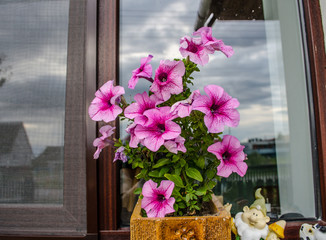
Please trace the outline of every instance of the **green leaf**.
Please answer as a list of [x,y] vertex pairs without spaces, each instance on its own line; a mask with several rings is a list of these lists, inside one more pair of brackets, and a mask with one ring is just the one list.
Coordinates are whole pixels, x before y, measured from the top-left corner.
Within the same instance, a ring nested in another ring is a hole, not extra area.
[[133,169],[138,167],[138,162],[134,162],[133,161],[132,166]]
[[164,174],[164,178],[165,177],[169,180],[174,182],[176,186],[184,188],[185,186],[184,187],[183,182],[180,176],[176,175],[168,174]]
[[173,162],[175,162],[179,160],[180,156],[178,155],[174,155],[172,158]]
[[186,197],[186,202],[189,202],[191,197],[190,194],[187,194]]
[[183,197],[180,192],[181,188],[176,186],[175,186],[173,190],[172,196],[173,194],[174,198],[175,196],[176,202],[184,200],[182,199]]
[[218,181],[221,181],[221,177],[217,175],[215,175],[214,178],[215,179]]
[[182,209],[186,208],[186,206],[183,202],[179,202],[178,205],[180,209]]
[[177,168],[175,168],[174,171],[175,174],[173,175],[178,175],[178,177],[181,173],[181,168],[179,167]]
[[206,195],[203,197],[203,201],[207,202],[211,200],[212,199],[211,195]]
[[214,181],[212,180],[208,182],[207,185],[207,189],[208,189],[210,190],[214,188],[217,183]]
[[204,127],[202,122],[199,122],[199,129],[200,127],[201,131],[206,132],[206,129]]
[[207,190],[208,189],[204,186],[199,188],[198,188],[196,192],[195,192],[197,196],[202,196],[206,194]]
[[193,168],[188,168],[186,171],[186,175],[189,177],[201,182],[203,181],[203,178],[201,174],[197,169]]
[[164,167],[160,169],[159,173],[159,177],[165,176],[163,175],[169,171],[169,168],[168,167]]
[[138,189],[137,187],[134,191],[135,196],[136,195],[141,194],[142,190],[142,189],[140,186]]
[[167,164],[170,162],[170,159],[166,158],[162,158],[164,159],[160,159],[153,167],[154,168],[158,168]]
[[144,165],[142,161],[140,161],[138,165],[139,168],[144,168]]
[[208,179],[211,179],[215,177],[217,172],[217,169],[213,168],[211,168],[206,171],[206,175]]
[[178,212],[179,207],[178,204],[174,204],[174,206],[173,206],[176,212],[177,210]]
[[184,167],[186,164],[187,163],[186,160],[182,159],[181,158],[180,163],[181,167]]
[[157,170],[156,170],[149,172],[149,174],[148,175],[152,177],[159,177],[159,171]]
[[205,165],[205,158],[202,156],[200,156],[195,163],[196,163],[196,164],[199,168],[204,169]]
[[135,176],[136,179],[144,178],[144,177],[146,174],[148,170],[146,169],[142,169],[140,173]]
[[195,205],[194,206],[194,207],[196,210],[200,210],[199,206]]

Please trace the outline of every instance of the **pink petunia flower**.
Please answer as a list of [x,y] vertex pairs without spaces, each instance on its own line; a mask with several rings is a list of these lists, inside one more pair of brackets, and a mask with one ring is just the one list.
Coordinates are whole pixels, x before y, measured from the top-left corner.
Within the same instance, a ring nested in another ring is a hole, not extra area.
[[159,101],[155,95],[148,96],[147,92],[142,93],[144,94],[139,94],[139,93],[134,96],[134,98],[136,102],[131,104],[125,109],[124,113],[125,117],[129,118],[130,119],[135,119],[134,123],[143,125],[147,122],[147,117],[143,114],[146,110],[151,109],[157,107],[155,106],[159,104],[163,101]]
[[170,107],[167,106],[163,107],[154,109],[150,109],[144,112],[144,114],[148,119],[146,125],[143,126],[138,124],[136,127],[134,132],[137,138],[141,140],[143,139],[143,144],[151,151],[155,152],[164,144],[165,140],[175,139],[180,135],[181,131],[181,127],[176,123],[172,121],[176,116],[170,113]]
[[142,141],[136,136],[134,132],[137,125],[136,123],[133,123],[131,124],[127,127],[125,131],[130,134],[130,138],[129,145],[131,148],[137,148],[139,143]]
[[179,50],[182,56],[185,57],[189,56],[189,59],[193,62],[202,66],[203,66],[208,63],[209,59],[208,53],[202,42],[203,41],[199,38],[192,38],[188,36],[186,36],[180,39],[180,46]]
[[152,67],[149,63],[153,57],[152,55],[148,55],[150,56],[141,59],[141,63],[140,67],[132,71],[132,76],[128,83],[128,88],[133,89],[134,89],[136,85],[138,82],[139,78],[144,78],[150,81],[152,81],[151,76],[152,78]]
[[171,96],[171,94],[180,94],[183,90],[182,76],[184,75],[185,71],[185,67],[183,61],[177,61],[161,60],[158,68],[155,73],[155,78],[153,83],[150,89],[158,98],[167,101]]
[[143,184],[142,192],[143,198],[141,203],[141,207],[146,211],[147,217],[151,218],[156,217],[163,217],[167,214],[175,212],[173,207],[175,200],[171,195],[173,191],[174,187],[174,182],[167,180],[162,180],[158,188],[156,183],[151,180],[148,181]]
[[126,149],[122,146],[120,147],[116,150],[115,155],[113,162],[118,161],[116,160],[120,160],[125,163],[126,162],[128,161],[127,157],[124,152],[124,149]]
[[113,146],[114,146],[114,142],[108,138],[114,133],[114,131],[115,127],[111,127],[110,125],[106,125],[106,126],[101,127],[99,131],[102,135],[101,137],[97,138],[93,141],[93,146],[98,148],[94,154],[94,159],[98,159],[99,157],[99,155],[103,148],[104,148],[110,145]]
[[167,149],[169,151],[176,154],[180,151],[185,153],[187,150],[184,145],[185,139],[183,137],[179,136],[177,138],[170,140],[165,141],[164,145]]
[[171,106],[171,113],[176,114],[181,118],[189,116],[192,110],[192,104],[195,99],[201,95],[199,91],[200,90],[196,90],[191,93],[191,95],[185,100],[184,100],[177,102]]
[[193,105],[192,103],[193,110],[197,110],[202,112],[206,114],[204,118],[205,125],[207,126],[209,132],[214,133],[218,133],[223,131],[225,126],[235,127],[239,124],[240,118],[239,112],[235,109],[240,105],[237,99],[233,98],[226,93],[222,87],[215,85],[208,85],[204,87],[204,89],[208,96],[204,95],[200,96],[194,100]]
[[95,97],[91,103],[88,110],[90,118],[95,121],[99,121],[103,120],[105,122],[109,122],[115,120],[115,119],[122,111],[122,109],[117,105],[116,105],[120,100],[120,96],[124,94],[125,92],[123,87],[119,86],[113,86],[113,81],[111,80],[106,83],[95,93]]
[[244,146],[240,145],[240,141],[236,137],[229,135],[225,135],[222,140],[222,142],[217,142],[208,147],[207,151],[212,153],[216,155],[216,157],[220,160],[220,164],[217,169],[217,175],[224,177],[228,177],[232,172],[236,172],[238,174],[242,177],[245,175],[248,167],[244,161],[246,158],[246,154],[243,152]]
[[213,37],[212,34],[212,28],[210,27],[202,27],[192,34],[195,36],[201,36],[203,42],[204,48],[205,46],[209,53],[213,53],[215,51],[220,51],[224,53],[227,57],[231,57],[232,56],[234,52],[232,47],[224,44],[224,42]]

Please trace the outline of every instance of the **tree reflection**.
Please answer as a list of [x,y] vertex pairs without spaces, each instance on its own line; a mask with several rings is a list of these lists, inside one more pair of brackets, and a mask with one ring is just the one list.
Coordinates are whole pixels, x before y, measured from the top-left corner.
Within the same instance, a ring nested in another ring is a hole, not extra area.
[[7,65],[4,64],[5,59],[6,61],[7,56],[5,54],[1,53],[0,54],[0,86],[1,88],[8,79],[9,81],[9,79],[12,74],[13,73],[9,70],[11,70],[11,66]]

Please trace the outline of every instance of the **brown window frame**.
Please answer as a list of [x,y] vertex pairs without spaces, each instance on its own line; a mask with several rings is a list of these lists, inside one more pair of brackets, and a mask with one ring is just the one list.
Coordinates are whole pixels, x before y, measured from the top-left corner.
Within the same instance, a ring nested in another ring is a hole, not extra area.
[[[318,158],[319,178],[320,192],[316,192],[317,198],[321,198],[321,220],[318,222],[326,226],[326,94],[325,96],[326,62],[324,40],[319,0],[303,0],[303,18],[306,31],[305,33],[308,50],[308,59],[310,66],[310,70],[308,79],[310,79],[313,93],[314,115],[316,131],[317,146]],[[100,228],[99,233],[102,239],[106,240],[113,239],[117,239],[122,240],[129,239],[129,229],[119,229],[119,212],[120,208],[119,185],[119,165],[112,162],[113,158],[113,153],[112,149],[108,149],[100,160],[99,177],[99,193],[100,198],[99,202],[101,211],[99,221]],[[98,41],[99,45],[98,52],[98,84],[102,85],[109,79],[119,79],[119,0],[99,0],[98,25],[99,36]],[[312,221],[307,219],[307,221],[294,221],[288,222],[285,232],[286,239],[299,239],[299,228],[303,222],[317,223],[317,221]]]
[[[86,116],[89,103],[93,97],[96,89],[96,68],[97,24],[97,1],[87,0],[70,0],[69,13],[68,47],[67,62],[66,108],[65,125],[65,155],[64,168],[73,171],[64,171],[64,181],[68,181],[73,184],[64,185],[64,201],[62,207],[41,207],[26,205],[16,206],[12,206],[0,209],[0,219],[4,220],[3,216],[11,216],[16,225],[20,226],[28,218],[30,226],[36,226],[40,223],[45,226],[57,225],[58,229],[51,232],[30,231],[30,228],[26,231],[0,232],[0,239],[12,240],[31,239],[47,239],[51,240],[64,239],[78,239],[93,240],[98,239],[97,200],[97,172],[96,161],[92,159],[93,151],[92,141],[96,136],[96,124],[88,118]],[[79,223],[81,220],[83,224],[86,222],[86,233],[73,232],[66,235],[60,232],[60,228],[64,229],[67,225]],[[71,207],[77,204],[84,204],[86,207],[86,219]],[[76,165],[82,165],[86,171],[74,171]],[[82,103],[76,106],[76,102]],[[86,184],[79,184],[84,181]],[[74,196],[70,193],[74,191]]]

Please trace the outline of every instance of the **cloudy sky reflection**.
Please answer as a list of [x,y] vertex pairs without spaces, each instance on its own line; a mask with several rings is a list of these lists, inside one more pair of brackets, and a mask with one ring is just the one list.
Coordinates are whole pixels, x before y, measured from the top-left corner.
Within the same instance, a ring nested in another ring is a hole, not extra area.
[[47,146],[58,146],[63,145],[66,70],[68,20],[69,0],[41,1],[37,0],[33,1],[8,1],[0,0],[0,55],[5,55],[6,57],[0,68],[10,67],[10,76],[8,79],[8,71],[1,76],[7,78],[6,82],[0,87],[0,105],[1,111],[0,118],[0,122],[17,121],[23,122],[35,155],[38,155]]
[[[6,59],[0,67],[10,67],[11,76],[0,88],[0,122],[13,121],[23,121],[36,156],[48,145],[63,145],[67,39],[68,27],[68,12],[69,0],[41,1],[2,1],[0,3],[0,55],[5,55]],[[235,53],[229,60],[221,52],[210,56],[209,64],[201,68],[201,74],[195,74],[195,85],[192,89],[199,89],[204,94],[203,87],[208,84],[216,84],[221,86],[232,96],[239,99],[241,119],[239,127],[225,130],[243,140],[254,137],[268,138],[275,136],[274,125],[287,125],[287,111],[286,106],[277,108],[273,103],[281,100],[272,95],[269,65],[269,57],[266,39],[266,21],[236,21],[219,21],[214,24],[213,35],[227,44],[233,46]],[[179,51],[179,39],[185,35],[190,35],[193,31],[199,5],[199,0],[175,1],[121,0],[120,27],[120,81],[126,88],[126,99],[130,101],[136,93],[146,91],[150,85],[146,80],[140,80],[134,91],[126,87],[132,70],[138,67],[141,58],[151,53],[154,57],[152,61],[153,71],[157,68],[161,59],[181,58]]]
[[[239,128],[226,129],[225,133],[231,133],[243,141],[249,138],[269,138],[275,136],[274,125],[287,126],[285,115],[287,115],[286,105],[281,107],[275,106],[275,102],[281,101],[272,95],[269,65],[269,58],[266,37],[266,21],[238,20],[216,21],[213,27],[213,36],[223,40],[225,44],[230,45],[234,48],[235,53],[229,60],[221,52],[210,56],[210,61],[205,67],[200,67],[201,72],[195,75],[195,85],[192,89],[200,89],[201,93],[204,93],[203,87],[208,84],[214,84],[222,86],[229,94],[240,101],[239,109],[241,117]],[[164,3],[157,1],[137,1],[137,5],[134,1],[123,0],[121,8],[121,20],[120,81],[126,88],[126,99],[131,101],[136,93],[146,91],[150,85],[146,80],[141,79],[135,89],[131,90],[126,87],[132,70],[138,67],[141,58],[150,54],[154,56],[152,63],[154,73],[161,59],[181,58],[179,51],[179,39],[185,35],[190,35],[193,31],[199,5],[199,1],[195,0],[189,1],[164,1]],[[274,41],[280,41],[275,36]],[[281,134],[288,134],[287,131]]]

